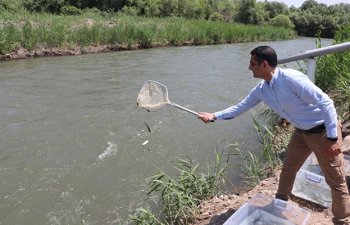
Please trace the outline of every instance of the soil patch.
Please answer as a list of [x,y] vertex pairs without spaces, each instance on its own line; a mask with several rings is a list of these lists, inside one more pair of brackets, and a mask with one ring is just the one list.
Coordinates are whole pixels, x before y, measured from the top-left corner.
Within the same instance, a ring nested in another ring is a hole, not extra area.
[[[273,174],[273,176],[260,182],[257,186],[245,193],[238,195],[234,194],[230,195],[223,195],[219,196],[207,201],[202,202],[200,206],[200,214],[192,225],[221,225],[235,212],[244,204],[251,198],[256,194],[260,193],[271,197],[275,197],[274,196],[277,190],[280,171],[280,168]],[[333,224],[331,220],[333,216],[330,208],[326,209],[322,207],[307,201],[300,199],[296,197],[292,197],[288,202],[296,205],[304,209],[308,210],[311,214],[307,224],[310,225],[328,225]]]

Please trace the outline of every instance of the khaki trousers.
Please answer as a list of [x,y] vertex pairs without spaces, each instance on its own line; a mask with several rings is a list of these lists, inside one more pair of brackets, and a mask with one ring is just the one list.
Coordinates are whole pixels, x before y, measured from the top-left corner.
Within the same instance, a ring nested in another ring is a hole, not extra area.
[[[326,134],[325,131],[315,134],[309,134],[304,131],[296,129],[292,136],[287,150],[285,159],[280,177],[279,185],[276,197],[284,200],[288,200],[288,195],[291,193],[297,172],[301,167],[304,162],[311,153],[314,152],[325,177],[325,179],[331,190],[332,202],[333,223],[337,225],[343,225],[350,224],[349,215],[350,217],[350,209],[349,194],[345,179],[343,153],[335,157],[331,157],[327,156],[324,142],[326,138]],[[338,128],[339,139],[338,142],[341,147],[342,141],[340,128]]]

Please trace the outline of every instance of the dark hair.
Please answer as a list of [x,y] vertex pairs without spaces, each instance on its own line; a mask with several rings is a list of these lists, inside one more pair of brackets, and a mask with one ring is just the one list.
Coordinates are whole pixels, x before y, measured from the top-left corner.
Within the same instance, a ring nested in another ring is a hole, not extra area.
[[267,61],[270,66],[274,68],[277,66],[277,55],[274,49],[269,46],[260,46],[258,47],[257,47],[250,52],[250,54],[255,56],[258,63],[261,64],[263,61]]

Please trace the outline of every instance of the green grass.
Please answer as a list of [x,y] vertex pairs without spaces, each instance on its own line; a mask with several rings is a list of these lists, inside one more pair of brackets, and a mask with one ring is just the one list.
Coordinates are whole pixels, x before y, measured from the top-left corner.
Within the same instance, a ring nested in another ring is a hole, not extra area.
[[229,162],[229,154],[226,160],[224,160],[224,151],[216,152],[215,162],[211,164],[206,173],[201,172],[200,169],[199,164],[193,165],[192,161],[180,159],[176,163],[177,176],[172,177],[165,173],[161,172],[153,176],[149,179],[148,196],[158,195],[161,203],[161,215],[154,214],[150,209],[142,208],[137,209],[135,213],[130,216],[130,221],[138,225],[155,224],[159,225],[168,224],[188,224],[194,219],[198,212],[198,206],[202,200],[209,199],[221,193],[222,185],[226,168]]
[[[315,83],[323,90],[329,94],[334,101],[340,119],[350,119],[350,66],[350,50],[340,53],[332,54],[320,57],[317,61],[317,68],[315,78],[316,79]],[[343,27],[336,33],[335,42],[334,44],[338,44],[350,41],[350,24]]]
[[[260,141],[262,145],[262,149],[261,154],[254,154],[250,152],[243,152],[238,148],[236,149],[239,155],[242,160],[241,167],[242,172],[245,174],[244,181],[247,185],[252,187],[258,184],[260,181],[270,177],[277,167],[281,165],[282,161],[283,155],[286,149],[291,135],[291,131],[285,130],[277,126],[276,126],[278,119],[277,115],[267,108],[265,111],[258,115],[259,120],[254,118],[253,119],[255,129],[260,136]],[[264,122],[268,125],[265,125],[260,121],[264,118],[268,119]]]
[[120,14],[98,14],[90,13],[77,16],[55,15],[42,13],[38,14],[32,14],[25,11],[15,14],[0,10],[0,53],[5,54],[10,52],[19,48],[24,48],[30,51],[45,48],[81,47],[101,45],[137,45],[142,48],[148,48],[159,45],[164,46],[176,46],[186,44],[201,45],[256,41],[284,39],[289,39],[293,38],[294,34],[292,30],[267,26],[257,26],[200,20],[186,20],[182,18],[155,18],[133,17]]

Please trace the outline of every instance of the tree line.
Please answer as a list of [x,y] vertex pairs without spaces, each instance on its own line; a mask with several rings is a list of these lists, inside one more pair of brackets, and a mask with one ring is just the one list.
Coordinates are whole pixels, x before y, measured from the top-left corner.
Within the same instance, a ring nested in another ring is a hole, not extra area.
[[350,4],[341,3],[329,6],[319,3],[314,0],[307,0],[298,8],[293,6],[289,8],[286,4],[276,1],[257,2],[256,0],[0,0],[0,10],[4,10],[17,12],[23,10],[34,12],[42,12],[56,14],[78,15],[83,13],[87,10],[92,10],[96,12],[109,13],[122,12],[129,15],[153,17],[178,17],[190,19],[199,19],[231,22],[259,25],[271,25],[294,29],[298,35],[313,37],[318,36],[328,38],[334,38],[336,30],[350,21]]

